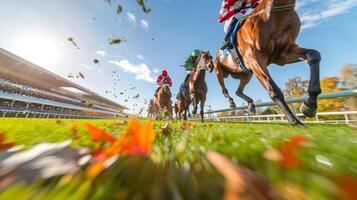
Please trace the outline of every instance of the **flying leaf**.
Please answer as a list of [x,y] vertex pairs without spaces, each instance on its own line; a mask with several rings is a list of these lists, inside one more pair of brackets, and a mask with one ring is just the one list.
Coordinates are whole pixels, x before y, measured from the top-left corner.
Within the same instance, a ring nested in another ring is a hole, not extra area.
[[70,37],[69,36],[68,41],[74,45],[78,50],[80,49],[74,40],[74,38]]
[[145,5],[145,0],[137,0],[137,2],[141,7],[145,13],[148,13],[152,10]]
[[94,59],[93,62],[95,64],[99,64],[101,62],[97,59]]
[[121,14],[123,10],[123,7],[119,4],[118,3],[117,10],[117,14]]
[[86,77],[82,74],[84,73],[79,72],[79,77],[83,79]]
[[110,45],[118,45],[124,42],[127,42],[126,38],[118,38],[112,37],[114,38],[109,38],[108,40]]

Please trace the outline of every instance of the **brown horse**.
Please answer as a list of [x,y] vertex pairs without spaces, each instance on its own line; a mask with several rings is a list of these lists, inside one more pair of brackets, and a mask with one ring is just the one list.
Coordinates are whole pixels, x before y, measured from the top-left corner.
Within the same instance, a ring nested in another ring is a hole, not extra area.
[[[299,47],[295,42],[300,30],[301,23],[298,15],[295,10],[295,6],[296,0],[262,0],[253,12],[249,15],[237,34],[237,39],[235,43],[242,55],[242,59],[245,64],[247,70],[251,71],[257,78],[269,94],[272,99],[282,110],[291,124],[302,125],[298,118],[292,113],[284,99],[284,96],[280,89],[271,77],[267,68],[272,63],[282,66],[288,64],[302,61],[306,61],[310,67],[310,79],[308,91],[309,97],[302,105],[300,109],[305,116],[311,117],[316,115],[317,103],[317,97],[321,92],[319,80],[319,68],[321,57],[318,51]],[[250,80],[252,75],[243,71],[239,66],[232,56],[228,56],[221,62],[220,57],[223,52],[219,51],[216,56],[215,65],[216,74],[224,95],[229,101],[230,107],[235,107],[234,99],[229,94],[224,83],[224,79],[229,75],[240,80],[240,84],[235,94],[248,102],[251,111],[255,111],[253,100],[244,94],[243,90]]]
[[154,99],[150,99],[148,111],[148,118],[153,117],[151,118],[156,118],[159,114],[160,110],[159,106],[155,101]]
[[182,113],[183,115],[183,119],[185,120],[187,120],[187,116],[189,113],[189,107],[191,103],[190,98],[183,95],[184,94],[179,93],[178,96],[178,98],[175,104],[175,111],[176,117],[179,121],[180,120],[182,119]]
[[207,91],[207,85],[205,80],[206,70],[209,70],[209,72],[213,72],[213,64],[212,57],[209,52],[206,52],[202,51],[200,56],[198,60],[199,60],[192,74],[188,83],[189,92],[192,103],[194,108],[192,113],[197,114],[198,105],[200,102],[200,110],[201,120],[203,123],[204,119],[204,106],[206,99]]
[[157,98],[153,101],[155,101],[158,103],[160,110],[160,112],[163,112],[164,116],[169,118],[172,119],[172,111],[173,111],[172,107],[172,103],[171,98],[172,96],[169,85],[167,84],[163,84],[162,86],[161,84],[159,91],[158,89]]

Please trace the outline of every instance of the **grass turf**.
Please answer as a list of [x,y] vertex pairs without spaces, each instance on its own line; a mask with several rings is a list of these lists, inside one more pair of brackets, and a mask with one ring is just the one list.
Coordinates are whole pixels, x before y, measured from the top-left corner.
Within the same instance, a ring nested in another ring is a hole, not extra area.
[[[250,168],[263,175],[275,185],[284,184],[292,184],[296,185],[309,196],[313,199],[334,199],[334,193],[331,189],[335,183],[333,178],[337,175],[357,176],[357,133],[356,129],[341,125],[311,125],[307,128],[300,128],[279,124],[204,123],[193,123],[191,128],[185,133],[181,127],[182,123],[172,123],[172,131],[169,138],[159,134],[156,138],[153,148],[150,154],[151,160],[156,163],[170,163],[176,166],[181,170],[195,174],[203,179],[204,175],[199,174],[197,169],[204,168],[210,175],[210,169],[204,157],[205,152],[212,150],[225,154],[234,161]],[[43,142],[59,142],[72,138],[73,123],[77,125],[79,139],[75,140],[72,145],[76,147],[81,146],[91,147],[92,143],[82,124],[88,122],[101,128],[115,135],[119,135],[126,126],[118,120],[63,120],[41,119],[6,119],[0,119],[0,132],[4,132],[8,141],[13,141],[19,144],[23,144],[27,148],[36,143]],[[302,165],[294,169],[282,170],[277,164],[267,160],[262,156],[269,147],[277,147],[293,135],[304,135],[310,138],[309,145],[298,154],[298,158],[302,161]],[[122,186],[104,178],[104,182],[110,182],[114,186],[106,189],[100,186],[92,188],[90,197],[111,198],[102,192],[110,193],[110,188]],[[140,168],[134,176],[144,176],[145,168]],[[154,127],[158,131],[165,122],[155,122]],[[126,175],[127,179],[133,178],[134,175]],[[217,182],[222,183],[222,179],[216,178]],[[183,177],[177,177],[184,183]],[[210,187],[208,180],[206,188]],[[162,173],[158,171],[156,175]],[[106,175],[111,177],[116,175]]]

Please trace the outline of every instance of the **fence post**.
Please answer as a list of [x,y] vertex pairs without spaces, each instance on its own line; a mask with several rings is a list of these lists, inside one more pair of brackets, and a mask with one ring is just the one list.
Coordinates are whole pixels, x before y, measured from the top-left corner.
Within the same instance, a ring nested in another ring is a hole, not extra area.
[[345,123],[348,124],[349,122],[348,115],[346,114],[344,115],[345,119]]
[[251,113],[250,113],[249,109],[247,109],[248,115],[248,122],[251,123],[252,121],[251,117]]

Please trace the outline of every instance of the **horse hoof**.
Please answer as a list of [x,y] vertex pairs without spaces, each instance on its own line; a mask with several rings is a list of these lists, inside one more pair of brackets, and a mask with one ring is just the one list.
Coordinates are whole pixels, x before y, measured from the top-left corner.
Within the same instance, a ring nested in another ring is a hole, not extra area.
[[299,128],[306,128],[306,127],[302,122],[298,121],[293,121],[295,122],[291,122],[288,124],[295,126]]
[[315,117],[316,115],[316,110],[317,110],[316,108],[312,108],[305,104],[307,103],[303,102],[301,105],[300,110],[306,117]]

